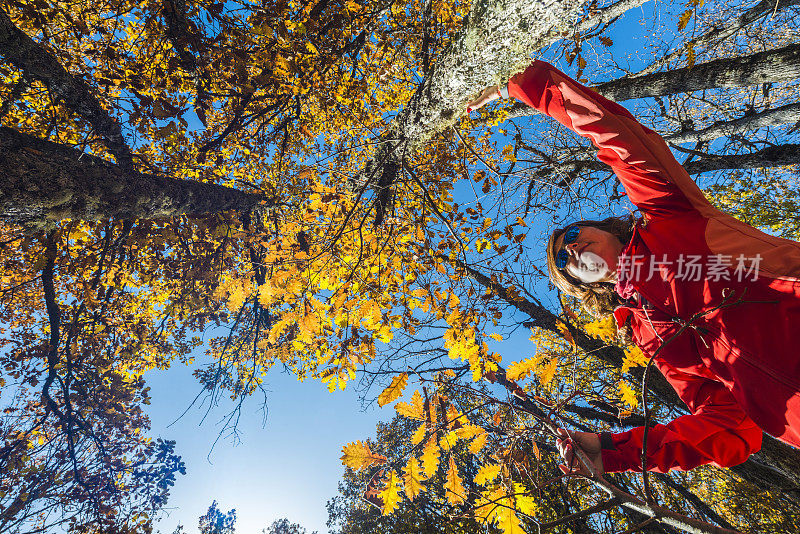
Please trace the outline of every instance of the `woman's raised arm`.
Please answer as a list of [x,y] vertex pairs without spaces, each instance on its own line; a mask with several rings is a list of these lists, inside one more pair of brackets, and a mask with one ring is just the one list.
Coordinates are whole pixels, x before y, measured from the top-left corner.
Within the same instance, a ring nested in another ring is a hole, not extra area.
[[[651,216],[695,209],[703,211],[713,209],[700,190],[675,158],[662,138],[650,129],[640,124],[626,109],[579,83],[546,62],[534,61],[525,71],[514,76],[508,83],[507,90],[509,95],[553,118],[580,135],[591,140],[598,149],[597,158],[610,166],[620,179],[631,202]],[[495,86],[484,91],[479,98],[469,103],[469,109],[476,109],[499,97],[504,88]]]

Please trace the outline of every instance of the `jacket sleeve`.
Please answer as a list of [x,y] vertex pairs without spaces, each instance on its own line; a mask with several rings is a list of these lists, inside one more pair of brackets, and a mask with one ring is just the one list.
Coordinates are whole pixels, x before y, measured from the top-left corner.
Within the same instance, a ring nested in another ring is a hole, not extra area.
[[[679,371],[660,361],[659,368],[691,411],[691,415],[683,416],[665,425],[659,424],[651,427],[648,436],[647,470],[666,472],[672,469],[688,470],[703,464],[711,463],[720,467],[730,467],[744,462],[751,454],[761,449],[762,431],[743,411],[730,392],[719,381]],[[643,441],[643,426],[621,433],[604,435],[602,456],[604,468],[607,472],[632,471],[641,472],[641,456]]]
[[536,60],[531,66],[511,79],[508,84],[509,95],[553,118],[578,134],[591,140],[598,149],[597,158],[611,167],[620,180],[631,202],[649,215],[668,215],[677,211],[709,208],[710,204],[682,166],[677,162],[665,142],[659,135],[637,122],[626,109],[578,83],[548,63]]

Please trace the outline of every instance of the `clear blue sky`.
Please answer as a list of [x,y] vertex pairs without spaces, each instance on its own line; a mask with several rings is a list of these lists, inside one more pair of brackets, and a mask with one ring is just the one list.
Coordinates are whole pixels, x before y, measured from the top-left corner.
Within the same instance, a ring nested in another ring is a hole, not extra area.
[[292,375],[274,371],[267,377],[266,387],[270,390],[266,422],[259,402],[253,399],[243,409],[239,427],[241,443],[234,446],[231,439],[222,437],[212,452],[211,447],[220,432],[218,422],[230,409],[230,402],[223,402],[199,425],[206,412],[204,407],[194,408],[177,422],[168,426],[180,416],[199,389],[190,368],[177,364],[168,371],[151,372],[146,378],[151,390],[152,400],[149,410],[153,425],[151,435],[177,440],[177,449],[186,463],[187,475],[179,476],[168,506],[170,514],[157,525],[163,534],[170,534],[180,521],[190,533],[196,531],[197,519],[215,499],[223,512],[235,507],[237,514],[237,533],[258,533],[276,519],[286,517],[312,531],[327,532],[325,502],[336,493],[337,482],[341,475],[341,447],[347,442],[373,435],[379,413],[392,415],[387,409],[362,412],[354,388],[330,394],[324,385],[314,382],[299,383]]

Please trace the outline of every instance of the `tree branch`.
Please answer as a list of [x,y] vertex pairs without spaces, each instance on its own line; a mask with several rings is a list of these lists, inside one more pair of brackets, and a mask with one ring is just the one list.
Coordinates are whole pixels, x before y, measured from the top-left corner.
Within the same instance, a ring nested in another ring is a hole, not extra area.
[[43,46],[37,43],[15,26],[7,13],[0,8],[0,54],[30,78],[42,82],[59,102],[86,120],[103,139],[104,143],[121,167],[125,169],[132,168],[132,154],[123,137],[120,125],[103,108],[86,83],[68,73],[54,56]]
[[784,145],[772,146],[754,152],[745,154],[727,155],[708,154],[687,163],[683,166],[689,174],[698,174],[711,171],[731,169],[741,169],[766,168],[780,166],[795,165],[800,162],[800,144],[788,144]]
[[[725,87],[741,87],[766,83],[776,83],[793,81],[800,77],[800,44],[793,44],[782,48],[736,58],[727,58],[696,64],[690,68],[685,68],[639,76],[628,76],[594,86],[593,89],[610,100],[617,101],[690,92]],[[507,119],[538,114],[535,110],[519,102],[510,107]]]
[[798,0],[763,0],[734,19],[730,20],[727,25],[720,27],[713,27],[706,32],[687,41],[679,48],[674,50],[637,73],[637,77],[655,72],[671,61],[680,58],[689,47],[706,46],[720,42],[764,16],[782,10],[787,7],[799,4]]
[[266,208],[275,204],[261,194],[248,193],[214,184],[127,171],[100,158],[83,154],[74,149],[21,133],[6,127],[0,127],[0,215],[6,222],[37,228],[50,228],[60,219],[96,220],[106,218],[143,219],[214,213],[233,209],[243,211]]
[[691,142],[695,143],[703,141],[708,141],[722,137],[728,136],[748,130],[753,130],[771,126],[800,122],[800,104],[789,104],[778,108],[770,109],[729,121],[715,124],[701,130],[676,133],[665,136],[665,140],[671,143],[678,144]]

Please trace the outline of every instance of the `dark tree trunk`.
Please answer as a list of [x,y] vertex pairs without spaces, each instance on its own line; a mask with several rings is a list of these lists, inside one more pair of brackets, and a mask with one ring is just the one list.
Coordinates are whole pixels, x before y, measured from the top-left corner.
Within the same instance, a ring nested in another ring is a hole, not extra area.
[[264,196],[212,184],[127,171],[102,159],[81,153],[74,149],[36,138],[5,127],[0,127],[0,216],[8,223],[19,224],[30,228],[47,229],[62,219],[93,220],[109,218],[126,219],[162,218],[234,210],[251,210],[267,204]]
[[69,109],[83,117],[103,139],[106,146],[120,164],[125,167],[132,167],[132,155],[123,137],[120,125],[104,109],[85,82],[69,74],[54,56],[45,48],[36,42],[14,25],[7,13],[0,8],[0,55],[31,78],[42,82],[48,89],[54,98]]

